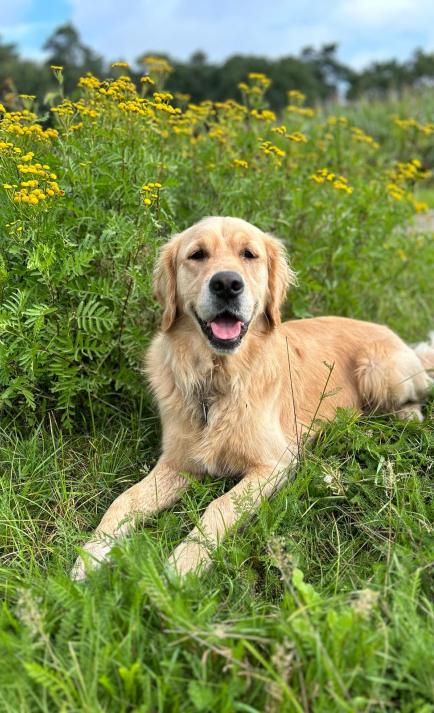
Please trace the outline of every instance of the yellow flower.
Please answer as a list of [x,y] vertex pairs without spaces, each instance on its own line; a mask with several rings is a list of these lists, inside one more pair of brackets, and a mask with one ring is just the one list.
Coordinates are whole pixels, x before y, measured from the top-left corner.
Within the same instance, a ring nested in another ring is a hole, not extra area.
[[112,69],[113,68],[129,68],[130,66],[128,62],[122,61],[117,61],[111,64]]
[[287,93],[289,100],[295,101],[296,103],[300,103],[300,104],[304,102],[306,98],[305,94],[297,90],[289,90]]
[[244,160],[240,159],[233,159],[232,163],[234,167],[242,168],[244,169],[248,169],[248,162]]
[[284,135],[286,138],[297,143],[307,143],[308,141],[307,137],[301,132],[292,132],[294,133]]

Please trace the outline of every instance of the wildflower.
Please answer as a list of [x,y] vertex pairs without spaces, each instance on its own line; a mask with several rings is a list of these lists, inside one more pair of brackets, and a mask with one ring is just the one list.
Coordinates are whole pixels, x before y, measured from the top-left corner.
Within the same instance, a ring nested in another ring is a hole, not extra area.
[[248,74],[248,79],[254,82],[256,82],[266,88],[267,87],[271,84],[271,79],[264,74],[262,73],[258,73],[252,72]]
[[92,90],[98,89],[101,86],[101,82],[94,76],[90,73],[86,73],[88,74],[84,77],[80,77],[78,82],[78,86],[81,87]]
[[285,125],[280,125],[282,126],[274,127],[271,130],[272,133],[277,133],[283,135],[285,135],[287,130]]
[[422,201],[418,201],[418,200],[411,196],[410,197],[410,201],[412,205],[416,212],[423,212],[427,211],[429,207],[427,203]]
[[251,112],[251,116],[259,120],[267,121],[272,122],[276,120],[276,116],[274,112],[270,110],[266,110],[260,111],[254,108]]
[[353,188],[349,184],[347,178],[341,175],[337,176],[334,172],[330,171],[326,168],[321,168],[323,169],[318,169],[317,173],[310,176],[310,180],[319,185],[328,182],[334,189],[343,191],[349,194],[353,193]]
[[289,90],[287,93],[289,100],[294,102],[297,104],[303,104],[306,98],[305,93],[304,95],[301,91],[295,90]]
[[111,65],[112,68],[129,68],[130,66],[128,62],[124,61],[115,61],[117,62],[113,62]]
[[290,134],[286,134],[285,137],[291,141],[298,143],[307,143],[308,141],[307,137],[301,132],[297,131]]
[[148,182],[142,186],[141,190],[142,196],[142,201],[144,205],[148,207],[158,202],[159,198],[159,192],[162,187],[161,183],[157,182]]
[[357,614],[363,618],[367,619],[371,613],[371,612],[377,603],[379,598],[379,593],[369,588],[365,588],[367,589],[362,590],[357,593],[357,598],[352,602],[352,607]]
[[323,471],[325,474],[323,480],[330,489],[335,495],[344,495],[345,492],[342,481],[342,475],[339,469],[328,464],[323,464]]
[[388,183],[387,186],[388,195],[394,199],[398,201],[402,200],[405,194],[404,190],[399,186],[393,183]]
[[351,127],[352,138],[359,142],[364,143],[371,146],[372,148],[377,149],[379,148],[379,144],[370,136],[364,133],[363,130],[357,127]]
[[286,155],[285,151],[274,145],[269,141],[263,141],[260,146],[260,150],[266,155],[273,155],[279,157],[283,157]]
[[64,67],[62,66],[54,65],[52,65],[50,66],[51,70],[56,71],[63,71]]
[[232,163],[234,167],[236,167],[246,169],[248,168],[248,162],[244,160],[240,159],[233,159]]

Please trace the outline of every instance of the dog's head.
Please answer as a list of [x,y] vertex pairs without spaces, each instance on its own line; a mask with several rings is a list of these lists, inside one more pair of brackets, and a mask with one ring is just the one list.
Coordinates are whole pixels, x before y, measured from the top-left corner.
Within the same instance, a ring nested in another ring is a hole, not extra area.
[[237,351],[244,337],[255,320],[263,316],[271,330],[280,323],[280,308],[288,287],[294,280],[294,274],[289,267],[283,245],[276,239],[243,220],[229,217],[213,217],[205,219],[174,237],[162,248],[156,268],[154,285],[156,295],[164,309],[161,327],[163,331],[169,331],[179,316],[188,315],[214,351],[227,354]]

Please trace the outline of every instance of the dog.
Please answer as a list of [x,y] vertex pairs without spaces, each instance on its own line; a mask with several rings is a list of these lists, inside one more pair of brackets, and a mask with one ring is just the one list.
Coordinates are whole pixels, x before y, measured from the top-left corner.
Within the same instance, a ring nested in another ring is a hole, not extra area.
[[233,477],[238,480],[231,490],[212,502],[206,509],[198,525],[170,556],[170,564],[180,575],[208,568],[213,550],[241,516],[240,503],[247,501],[249,512],[255,511],[263,497],[269,497],[288,480],[299,459],[301,444],[317,430],[317,421],[333,419],[338,406],[365,412],[395,413],[397,417],[423,419],[421,406],[432,381],[427,372],[434,368],[434,342],[412,349],[386,326],[341,317],[323,317],[281,322],[280,310],[288,289],[296,281],[281,241],[239,218],[211,216],[175,236],[162,247],[154,274],[155,294],[163,308],[161,328],[149,347],[145,368],[159,408],[162,425],[162,453],[152,472],[114,500],[74,567],[73,578],[84,578],[87,564],[91,566],[106,559],[116,539],[127,536],[137,515],[148,516],[174,504],[185,491],[192,479],[208,475]]

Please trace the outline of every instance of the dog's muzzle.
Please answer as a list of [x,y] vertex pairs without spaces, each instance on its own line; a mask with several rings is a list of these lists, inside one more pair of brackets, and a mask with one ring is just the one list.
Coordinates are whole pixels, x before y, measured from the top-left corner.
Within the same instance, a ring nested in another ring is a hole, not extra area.
[[195,311],[195,316],[202,330],[212,347],[217,351],[226,353],[235,351],[239,346],[243,337],[247,331],[250,320],[250,309],[246,310],[244,290],[246,286],[241,275],[232,271],[221,271],[214,274],[209,281],[207,290],[208,294],[202,309],[201,316]]

